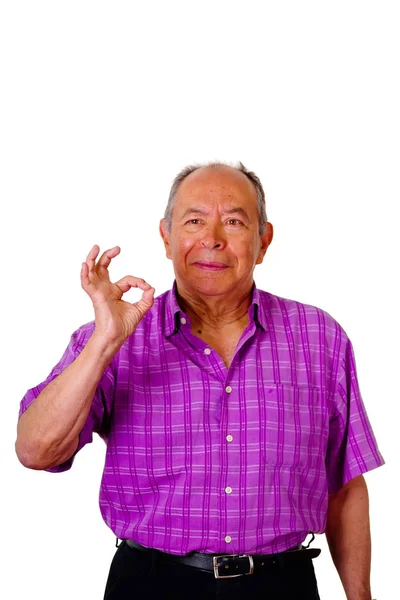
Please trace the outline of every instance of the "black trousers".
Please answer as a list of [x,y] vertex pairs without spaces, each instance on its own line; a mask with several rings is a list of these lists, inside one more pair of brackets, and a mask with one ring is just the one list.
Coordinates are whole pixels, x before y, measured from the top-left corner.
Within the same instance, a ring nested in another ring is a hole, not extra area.
[[201,571],[195,568],[160,559],[160,554],[155,551],[144,552],[130,547],[122,541],[112,561],[105,591],[104,600],[130,600],[144,598],[155,598],[159,600],[205,600],[209,599],[224,600],[319,600],[316,579],[311,558],[284,565],[278,563],[265,570],[262,575],[249,575],[228,579],[215,579],[213,574]]

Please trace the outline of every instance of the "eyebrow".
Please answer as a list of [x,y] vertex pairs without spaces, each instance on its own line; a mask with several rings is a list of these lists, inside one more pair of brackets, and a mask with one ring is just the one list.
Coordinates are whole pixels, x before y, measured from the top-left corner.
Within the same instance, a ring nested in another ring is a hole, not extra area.
[[[238,214],[244,217],[248,220],[249,220],[249,216],[248,215],[244,209],[240,207],[237,207],[226,210],[225,209],[222,213],[227,215]],[[198,208],[194,207],[192,208],[188,208],[181,217],[182,219],[190,215],[196,214],[203,215],[207,215],[208,213],[207,211],[201,208]]]

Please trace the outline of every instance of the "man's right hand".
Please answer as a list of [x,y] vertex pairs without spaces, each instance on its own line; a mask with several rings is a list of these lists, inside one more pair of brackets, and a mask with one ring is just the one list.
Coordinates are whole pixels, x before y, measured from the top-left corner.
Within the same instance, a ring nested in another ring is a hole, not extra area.
[[[94,335],[99,336],[108,343],[120,345],[132,334],[143,317],[152,306],[154,302],[154,288],[143,280],[129,275],[124,277],[115,283],[111,283],[108,270],[111,260],[120,253],[120,248],[117,246],[104,252],[96,263],[100,250],[99,246],[94,245],[81,267],[81,285],[92,301],[95,313],[95,328]],[[132,288],[138,288],[143,290],[142,298],[137,303],[129,303],[122,300],[122,295]]]

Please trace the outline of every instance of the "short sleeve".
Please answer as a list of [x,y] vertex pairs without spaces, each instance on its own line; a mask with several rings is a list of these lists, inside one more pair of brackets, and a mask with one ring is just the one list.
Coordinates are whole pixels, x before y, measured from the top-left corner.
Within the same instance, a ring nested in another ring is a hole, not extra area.
[[[92,402],[91,408],[85,423],[79,435],[79,443],[77,449],[72,457],[65,463],[47,470],[51,472],[61,472],[70,469],[77,453],[88,443],[92,442],[94,432],[98,433],[103,439],[107,439],[108,424],[114,396],[115,380],[114,372],[111,363],[105,371],[96,389]],[[27,391],[20,403],[19,416],[21,416],[38,396],[44,388],[67,368],[77,357],[83,349],[93,333],[94,327],[94,321],[81,327],[72,334],[70,341],[59,362],[55,365],[46,379],[41,383]]]
[[330,421],[328,446],[326,458],[326,469],[328,480],[328,493],[336,493],[350,480],[384,464],[384,460],[379,450],[361,395],[358,382],[353,348],[350,341],[346,336],[339,369],[332,414]]

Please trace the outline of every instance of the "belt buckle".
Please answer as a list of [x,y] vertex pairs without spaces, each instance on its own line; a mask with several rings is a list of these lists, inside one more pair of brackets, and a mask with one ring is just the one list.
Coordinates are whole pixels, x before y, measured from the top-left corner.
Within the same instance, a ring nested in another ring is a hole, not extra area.
[[[213,556],[213,564],[214,576],[216,579],[227,578],[232,578],[239,577],[243,575],[249,575],[253,574],[254,570],[254,563],[252,555],[242,554],[243,555],[235,554],[227,554],[223,555]],[[222,565],[218,564],[219,559],[227,559],[234,558],[248,558],[249,562],[249,571],[246,573],[232,574],[228,575],[224,575],[219,573],[219,569]]]

